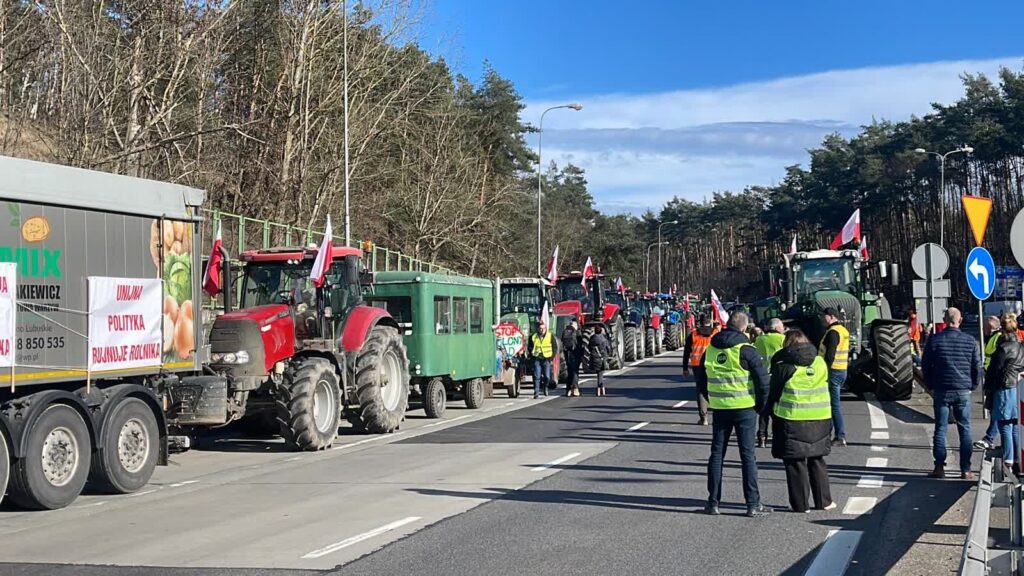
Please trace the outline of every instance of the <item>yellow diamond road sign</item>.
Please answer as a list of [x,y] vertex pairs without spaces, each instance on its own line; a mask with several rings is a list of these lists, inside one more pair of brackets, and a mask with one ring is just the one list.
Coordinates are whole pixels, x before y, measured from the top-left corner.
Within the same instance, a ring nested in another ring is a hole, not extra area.
[[978,246],[982,246],[992,206],[992,199],[978,196],[965,195],[961,197],[964,210]]

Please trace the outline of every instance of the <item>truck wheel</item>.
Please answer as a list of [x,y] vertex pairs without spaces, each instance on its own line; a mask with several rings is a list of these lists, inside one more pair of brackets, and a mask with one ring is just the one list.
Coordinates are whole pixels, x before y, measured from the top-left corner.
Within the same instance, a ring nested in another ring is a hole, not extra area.
[[466,406],[471,409],[477,409],[481,408],[483,403],[485,394],[484,387],[484,381],[480,378],[475,378],[464,383],[464,393]]
[[45,409],[28,433],[25,455],[14,462],[11,472],[10,485],[10,497],[17,504],[26,508],[51,510],[65,507],[75,500],[82,490],[89,476],[91,457],[89,432],[80,414],[68,405],[54,404]]
[[595,332],[593,326],[585,326],[582,330],[582,337],[581,342],[582,350],[581,373],[586,372],[591,372],[591,358],[590,341]]
[[609,330],[611,341],[612,353],[609,359],[609,368],[612,370],[622,369],[624,362],[624,336],[623,323],[621,318],[615,318]]
[[506,388],[509,398],[518,398],[522,381],[522,367],[525,362],[520,362],[517,366],[512,377],[511,383],[506,384]]
[[7,487],[10,474],[10,459],[8,447],[2,429],[0,429],[0,504],[2,504]]
[[910,398],[912,394],[914,378],[913,361],[910,349],[911,345],[906,326],[902,324],[878,324],[873,327],[873,331],[877,381],[878,385],[876,394],[880,400],[905,400]]
[[105,424],[98,443],[100,450],[94,452],[89,477],[90,485],[106,493],[125,494],[137,491],[149,482],[157,462],[159,431],[156,418],[151,408],[139,398],[127,397],[114,407]]
[[655,356],[657,353],[656,348],[656,344],[657,334],[656,330],[652,328],[647,328],[645,338],[645,343],[646,355],[649,357]]
[[428,418],[438,418],[442,417],[446,409],[447,395],[447,391],[442,378],[431,378],[425,385],[423,389],[422,399],[425,412]]
[[402,341],[402,337],[396,329],[378,325],[372,329],[356,360],[356,391],[360,408],[360,417],[367,431],[374,433],[389,433],[397,430],[404,418],[408,407],[409,385],[408,363],[406,349]]
[[292,370],[290,378],[277,388],[277,417],[281,434],[288,445],[299,450],[309,451],[329,448],[337,435],[340,422],[340,391],[337,375],[331,363],[324,358],[305,358]]
[[638,356],[636,332],[636,326],[626,326],[624,330],[624,362],[633,362],[637,360]]

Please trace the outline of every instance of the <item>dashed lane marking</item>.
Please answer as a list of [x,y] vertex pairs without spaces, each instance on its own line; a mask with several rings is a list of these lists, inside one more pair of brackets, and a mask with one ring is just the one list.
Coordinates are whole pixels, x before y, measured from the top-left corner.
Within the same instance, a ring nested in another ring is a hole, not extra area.
[[627,429],[626,432],[633,432],[639,430],[644,427],[650,424],[650,422],[641,422],[639,423],[634,425]]
[[888,431],[871,431],[871,440],[888,440],[890,437]]
[[435,422],[428,424],[422,426],[421,428],[428,428],[433,427],[460,420],[472,417],[472,414],[465,414],[457,417],[444,420],[439,420]]
[[877,503],[878,499],[873,497],[849,497],[842,513],[846,515],[862,515],[871,511]]
[[188,481],[184,481],[176,483],[170,484],[170,487],[180,487],[196,483],[199,481],[197,480],[186,480]]
[[884,480],[883,476],[875,475],[865,475],[861,476],[857,484],[857,488],[882,488]]
[[680,408],[685,406],[689,401],[687,400],[683,400],[673,405],[672,409],[673,408]]
[[578,452],[574,452],[543,465],[538,466],[531,469],[532,472],[541,472],[569,461],[580,456],[582,454]]
[[884,412],[875,400],[871,400],[867,402],[871,426],[874,429],[887,429],[888,427],[887,420]]
[[806,576],[842,576],[846,571],[862,536],[862,532],[847,530],[830,530],[810,567],[805,573]]
[[887,450],[887,446],[881,445],[872,445],[871,447],[871,451],[876,452],[884,452]]
[[422,518],[415,516],[411,516],[340,541],[308,553],[301,557],[304,559],[316,559],[361,542],[397,529],[408,524],[418,521]]
[[872,457],[867,459],[866,466],[870,468],[883,468],[887,467],[888,463],[888,458]]

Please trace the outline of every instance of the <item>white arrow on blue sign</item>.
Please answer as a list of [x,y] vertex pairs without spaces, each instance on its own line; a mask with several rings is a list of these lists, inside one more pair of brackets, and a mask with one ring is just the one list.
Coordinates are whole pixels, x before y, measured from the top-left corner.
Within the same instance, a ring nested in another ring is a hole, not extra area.
[[966,279],[971,292],[978,300],[987,300],[992,294],[995,287],[995,268],[994,261],[990,253],[984,247],[975,247],[969,254],[966,261]]

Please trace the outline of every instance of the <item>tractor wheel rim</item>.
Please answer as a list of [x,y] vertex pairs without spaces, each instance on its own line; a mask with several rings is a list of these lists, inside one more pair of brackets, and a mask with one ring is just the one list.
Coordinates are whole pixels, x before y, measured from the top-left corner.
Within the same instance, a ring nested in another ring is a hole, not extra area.
[[389,350],[383,356],[380,374],[381,395],[385,409],[389,411],[397,410],[401,401],[402,386],[401,385],[401,372],[400,363],[396,353]]
[[446,400],[446,394],[443,387],[433,387],[432,391],[434,398],[434,405],[438,407],[444,407]]
[[335,397],[331,389],[333,384],[323,379],[317,382],[314,392],[313,399],[313,413],[314,423],[318,431],[322,433],[329,433],[333,420],[333,414],[337,412],[335,401]]
[[144,466],[148,459],[150,452],[150,440],[148,431],[143,423],[137,418],[131,418],[123,424],[118,435],[118,457],[123,470],[133,474],[138,473]]
[[53,486],[62,487],[68,484],[76,474],[79,464],[79,448],[77,438],[67,427],[58,427],[51,430],[44,441],[41,452],[43,473],[47,482]]

